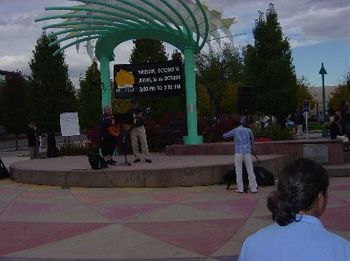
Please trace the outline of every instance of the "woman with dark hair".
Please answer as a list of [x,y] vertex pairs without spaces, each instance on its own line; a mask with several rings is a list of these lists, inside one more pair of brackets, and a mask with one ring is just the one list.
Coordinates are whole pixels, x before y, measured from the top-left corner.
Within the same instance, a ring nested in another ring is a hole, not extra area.
[[334,119],[331,124],[330,127],[330,133],[331,139],[336,139],[342,141],[344,147],[344,151],[348,151],[350,150],[349,139],[344,133],[343,129],[341,125],[341,115],[340,117],[337,113],[334,117]]
[[115,165],[116,161],[112,158],[116,145],[116,137],[110,132],[110,128],[114,126],[115,124],[115,120],[110,106],[105,106],[103,110],[103,114],[100,121],[100,136],[101,150],[103,157],[104,155],[105,160],[108,165]]
[[350,260],[350,242],[326,230],[318,218],[323,214],[327,204],[327,193],[329,182],[328,175],[325,169],[320,165],[312,160],[304,159],[300,159],[286,166],[280,175],[277,190],[270,194],[267,201],[267,207],[272,213],[272,217],[274,224],[260,230],[247,238],[244,243],[240,254],[239,261],[252,261],[259,260],[277,261],[301,260],[314,261]]

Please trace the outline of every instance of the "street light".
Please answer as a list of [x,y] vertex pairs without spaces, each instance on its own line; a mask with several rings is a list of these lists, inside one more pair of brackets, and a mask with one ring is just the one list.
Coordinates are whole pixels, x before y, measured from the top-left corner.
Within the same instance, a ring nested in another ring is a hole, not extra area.
[[327,74],[327,73],[324,67],[323,62],[321,65],[321,70],[320,68],[319,74],[321,74],[322,78],[322,95],[323,111],[323,120],[324,122],[326,118],[325,117],[326,113],[325,96],[325,92],[324,79],[324,75]]

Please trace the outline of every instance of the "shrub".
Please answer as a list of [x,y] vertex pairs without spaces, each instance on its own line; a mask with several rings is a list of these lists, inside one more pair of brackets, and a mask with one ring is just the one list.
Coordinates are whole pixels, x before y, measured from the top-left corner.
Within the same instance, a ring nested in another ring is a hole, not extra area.
[[274,141],[281,140],[288,140],[293,138],[293,134],[291,129],[284,128],[284,129],[277,125],[270,125],[269,127],[265,128],[260,128],[256,126],[252,126],[251,130],[252,129],[254,136],[256,139],[261,138],[269,138]]
[[198,127],[200,135],[203,135],[204,141],[206,143],[223,141],[222,134],[230,130],[234,127],[234,122],[237,118],[236,116],[228,115],[221,115],[220,117],[214,118],[201,118],[198,123]]
[[89,143],[84,145],[85,144],[77,143],[65,143],[59,147],[59,155],[64,156],[71,156],[84,155],[88,155],[93,149],[93,148]]
[[308,124],[308,127],[309,131],[318,130],[324,130],[328,128],[329,128],[329,124],[327,123],[322,123],[312,122]]

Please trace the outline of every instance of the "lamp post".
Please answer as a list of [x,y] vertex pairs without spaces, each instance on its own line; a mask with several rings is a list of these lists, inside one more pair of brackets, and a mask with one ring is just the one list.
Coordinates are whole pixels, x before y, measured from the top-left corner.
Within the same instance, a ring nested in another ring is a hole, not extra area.
[[324,79],[324,75],[327,74],[327,73],[324,67],[323,62],[321,65],[321,70],[320,68],[319,74],[321,74],[322,78],[322,95],[323,111],[323,123],[325,120],[326,111],[325,98],[325,90]]

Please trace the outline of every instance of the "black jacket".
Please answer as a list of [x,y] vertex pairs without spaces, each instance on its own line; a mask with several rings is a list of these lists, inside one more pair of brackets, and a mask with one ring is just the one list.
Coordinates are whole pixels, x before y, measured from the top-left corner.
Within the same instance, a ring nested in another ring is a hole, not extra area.
[[28,128],[27,130],[28,146],[29,147],[33,147],[38,146],[39,141],[38,137],[38,133],[37,130],[36,130],[32,128]]

